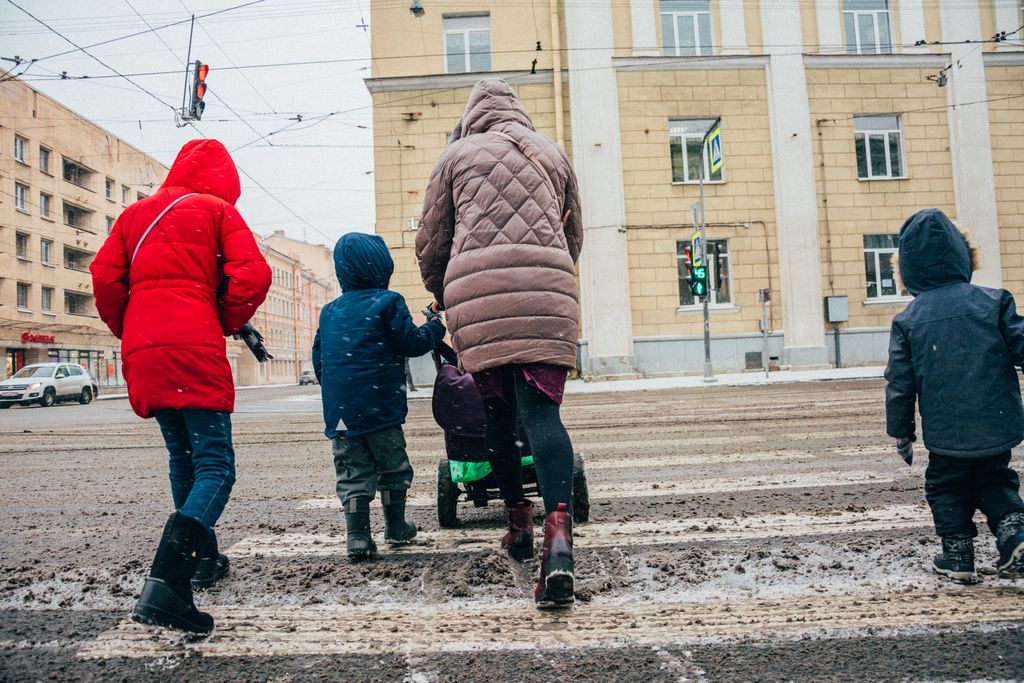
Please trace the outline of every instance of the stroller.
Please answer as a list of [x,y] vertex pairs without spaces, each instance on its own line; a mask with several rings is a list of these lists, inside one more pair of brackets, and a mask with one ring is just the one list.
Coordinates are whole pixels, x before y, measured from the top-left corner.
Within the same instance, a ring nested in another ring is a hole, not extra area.
[[[443,341],[431,352],[437,372],[433,391],[432,409],[435,420],[443,430],[447,457],[439,460],[437,478],[437,512],[439,525],[444,529],[458,526],[457,509],[459,501],[471,502],[477,507],[486,507],[491,500],[500,499],[500,492],[486,456],[484,437],[486,420],[482,400],[471,375],[460,372],[454,350]],[[574,523],[588,522],[590,504],[583,455],[576,452],[574,459],[572,498],[572,512]],[[520,424],[516,443],[522,459],[524,491],[527,496],[539,496],[537,476],[525,431]]]

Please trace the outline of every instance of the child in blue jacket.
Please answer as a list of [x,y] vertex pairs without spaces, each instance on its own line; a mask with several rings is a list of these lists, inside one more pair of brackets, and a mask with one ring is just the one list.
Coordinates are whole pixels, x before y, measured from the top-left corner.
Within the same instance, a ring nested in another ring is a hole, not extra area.
[[925,493],[944,552],[933,560],[934,571],[962,584],[976,582],[973,544],[978,531],[972,519],[976,509],[981,509],[996,540],[999,574],[1010,577],[1024,576],[1024,504],[1019,494],[1019,475],[1009,467],[1012,449],[1024,440],[1024,413],[1017,371],[1024,363],[1024,319],[1016,313],[1013,296],[1005,290],[970,285],[977,250],[939,209],[925,209],[910,217],[901,228],[899,239],[899,268],[902,281],[915,299],[892,322],[886,393],[887,433],[898,440],[896,449],[909,465],[912,460],[912,442],[916,439],[915,400],[921,414],[923,441],[930,455],[925,477]]
[[347,554],[351,562],[376,556],[376,546],[371,536],[369,504],[379,489],[385,518],[385,542],[392,546],[411,543],[418,529],[405,519],[406,494],[414,478],[402,429],[407,413],[405,358],[420,356],[434,348],[446,333],[438,314],[426,311],[429,322],[417,328],[402,296],[387,289],[395,266],[383,239],[375,235],[348,233],[339,240],[334,251],[336,272],[343,294],[323,308],[312,352],[313,368],[321,387],[326,436],[332,440],[337,492],[345,511],[347,530]]

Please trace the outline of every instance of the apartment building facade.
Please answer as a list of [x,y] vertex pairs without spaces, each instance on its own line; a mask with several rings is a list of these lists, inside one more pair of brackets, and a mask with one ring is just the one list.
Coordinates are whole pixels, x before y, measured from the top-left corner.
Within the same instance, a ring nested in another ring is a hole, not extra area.
[[[539,130],[565,145],[579,177],[586,234],[580,269],[582,324],[580,358],[582,372],[591,376],[699,372],[704,366],[702,310],[686,287],[683,251],[693,232],[692,210],[704,177],[712,280],[722,282],[710,296],[712,358],[716,370],[737,370],[761,363],[760,289],[771,289],[768,319],[770,353],[784,367],[815,367],[834,361],[836,328],[846,364],[884,361],[891,318],[909,302],[892,269],[901,221],[919,208],[937,206],[970,231],[983,248],[983,266],[973,281],[1024,295],[1024,38],[1021,0],[631,0],[576,0],[503,3],[482,0],[424,1],[414,14],[401,3],[371,2],[372,76],[365,82],[373,98],[377,228],[396,255],[395,285],[411,301],[424,297],[412,248],[426,180],[477,79],[497,76],[511,82]],[[724,165],[713,174],[699,146],[704,129],[720,116]],[[833,324],[826,321],[823,298],[846,296],[849,320]]]
[[52,361],[74,362],[88,368],[103,386],[123,385],[119,341],[111,335],[96,313],[89,265],[125,206],[149,194],[162,180],[169,169],[151,157],[16,79],[0,82],[0,350],[5,360],[5,377],[29,363]]

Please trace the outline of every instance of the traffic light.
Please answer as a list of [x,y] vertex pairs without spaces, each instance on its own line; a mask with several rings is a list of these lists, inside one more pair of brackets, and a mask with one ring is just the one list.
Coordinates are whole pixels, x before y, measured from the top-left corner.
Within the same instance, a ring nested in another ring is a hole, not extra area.
[[702,298],[707,295],[708,287],[708,270],[706,265],[692,267],[692,277],[690,281],[691,292],[695,298]]
[[209,66],[197,60],[194,65],[194,73],[192,95],[189,111],[191,119],[200,120],[205,107],[203,100],[207,90],[206,80],[209,69]]

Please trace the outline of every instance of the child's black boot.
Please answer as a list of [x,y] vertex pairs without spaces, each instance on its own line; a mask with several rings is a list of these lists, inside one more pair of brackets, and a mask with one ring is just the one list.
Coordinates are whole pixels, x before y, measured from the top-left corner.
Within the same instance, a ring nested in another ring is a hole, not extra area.
[[209,614],[198,611],[193,600],[191,581],[198,565],[200,552],[207,546],[209,532],[200,522],[175,511],[167,520],[160,543],[154,558],[150,574],[145,583],[131,617],[136,622],[197,634],[207,634],[213,631],[214,620]]
[[407,545],[413,542],[417,534],[417,528],[415,524],[405,519],[406,499],[406,490],[381,490],[380,495],[385,521],[385,542],[392,547]]
[[227,556],[219,552],[215,531],[210,530],[207,547],[200,557],[196,571],[191,580],[193,590],[199,590],[209,588],[228,575],[229,571],[229,560]]
[[1000,575],[1006,578],[1024,578],[1024,512],[1016,511],[1007,514],[1001,519],[996,528],[997,546],[999,557],[997,568]]
[[943,553],[934,557],[933,568],[935,572],[961,584],[976,584],[979,580],[975,571],[974,552],[974,539],[969,536],[941,537]]
[[356,562],[376,557],[377,548],[372,538],[370,523],[370,498],[352,498],[345,504],[345,513],[347,529],[347,555],[350,562]]

